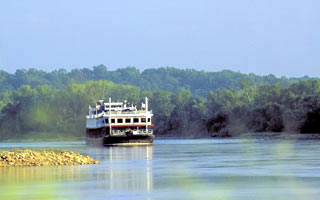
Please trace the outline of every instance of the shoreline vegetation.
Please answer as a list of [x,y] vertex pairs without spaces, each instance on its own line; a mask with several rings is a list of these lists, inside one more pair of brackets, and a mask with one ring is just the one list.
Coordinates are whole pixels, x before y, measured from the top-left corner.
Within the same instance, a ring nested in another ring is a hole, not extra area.
[[191,136],[187,137],[178,136],[166,135],[156,136],[155,140],[163,140],[182,139],[226,139],[230,138],[241,139],[248,139],[252,138],[257,139],[281,139],[296,140],[307,139],[316,140],[320,139],[320,134],[318,133],[305,133],[305,134],[289,132],[247,132],[249,133],[245,133],[234,135],[236,136],[229,135],[225,136],[217,135],[202,137]]
[[56,142],[65,141],[81,141],[85,140],[85,136],[74,136],[67,133],[63,133],[49,132],[48,133],[44,132],[29,132],[31,133],[26,133],[25,135],[13,138],[10,138],[6,140],[1,141],[4,142],[43,142],[41,141],[48,142],[53,142],[58,141]]
[[[85,139],[86,117],[89,105],[94,106],[97,100],[111,98],[115,101],[127,100],[128,103],[138,105],[143,101],[144,97],[149,97],[149,105],[154,114],[153,120],[155,136],[159,138],[169,136],[180,138],[239,137],[243,137],[248,133],[255,133],[274,132],[273,137],[293,137],[291,133],[320,133],[320,79],[307,77],[295,78],[277,77],[273,75],[261,76],[253,74],[244,74],[227,70],[219,72],[208,72],[189,69],[185,70],[171,67],[152,69],[147,69],[141,72],[137,68],[131,67],[110,71],[102,64],[89,69],[75,69],[68,72],[62,69],[49,72],[34,69],[24,70],[18,70],[13,74],[0,70],[0,141],[14,141],[18,140],[35,141],[55,141],[59,140],[68,141]],[[298,137],[308,137],[302,135]]]
[[[291,140],[308,139],[320,140],[320,133],[303,133],[305,134],[294,132],[246,132],[248,133],[243,133],[235,135],[221,135],[215,134],[211,135],[202,135],[198,136],[194,135],[183,136],[183,135],[168,134],[160,135],[156,136],[155,140],[159,140],[190,139],[224,139],[228,138],[245,139],[253,138],[258,139],[287,139]],[[85,137],[70,137],[64,138],[62,132],[60,137],[46,137],[43,135],[40,137],[34,137],[38,133],[34,133],[34,135],[31,135],[26,138],[11,138],[7,140],[2,140],[1,142],[7,143],[18,142],[16,143],[23,142],[62,142],[85,141]]]
[[64,151],[51,149],[41,150],[32,150],[27,149],[23,150],[0,151],[0,167],[14,167],[37,166],[47,166],[70,165],[78,165],[95,164],[99,164],[99,162],[95,160],[88,156],[84,156],[80,154],[69,151]]

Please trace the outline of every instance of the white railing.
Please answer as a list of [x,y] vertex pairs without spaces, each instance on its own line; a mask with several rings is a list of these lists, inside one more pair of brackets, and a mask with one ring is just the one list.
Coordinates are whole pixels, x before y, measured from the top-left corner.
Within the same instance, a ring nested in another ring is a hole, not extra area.
[[120,111],[114,111],[108,112],[110,111],[104,111],[105,114],[111,114],[109,113],[114,114],[144,114],[142,113],[152,114],[152,111],[146,111],[148,112],[141,110],[137,111],[126,111],[128,112]]
[[[119,111],[119,112],[112,111],[111,114],[113,115],[120,115],[135,114],[152,114],[152,111],[144,112],[146,111],[139,111],[127,112],[123,112]],[[99,118],[105,116],[109,116],[110,114],[109,112],[103,112],[96,115],[92,114],[86,116],[87,119],[92,119]]]
[[[151,129],[147,130],[149,131],[145,130],[138,130],[133,132],[133,135],[151,135],[153,134],[153,130]],[[126,135],[126,132],[124,131],[116,130],[112,130],[112,131],[111,135],[118,136],[122,135]]]

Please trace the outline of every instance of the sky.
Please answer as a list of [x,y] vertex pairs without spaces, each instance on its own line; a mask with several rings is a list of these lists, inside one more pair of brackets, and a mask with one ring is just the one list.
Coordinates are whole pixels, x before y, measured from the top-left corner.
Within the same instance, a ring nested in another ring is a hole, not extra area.
[[280,76],[298,77],[307,75],[320,78],[320,1],[316,0],[188,0],[118,0],[114,1],[104,0],[12,0],[8,1],[2,0],[0,4],[0,69],[14,73],[16,69],[25,68],[33,68],[51,71],[60,68],[70,69],[88,67],[103,64],[111,70],[128,66],[134,66],[141,69],[169,66],[181,68],[191,68],[208,71],[219,71],[225,69],[247,73],[254,73],[262,75],[273,74]]

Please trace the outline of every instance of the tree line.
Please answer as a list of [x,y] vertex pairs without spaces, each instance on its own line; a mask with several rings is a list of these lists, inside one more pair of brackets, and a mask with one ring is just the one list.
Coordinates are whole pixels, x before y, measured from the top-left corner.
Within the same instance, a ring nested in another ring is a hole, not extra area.
[[87,68],[78,69],[74,69],[69,72],[64,69],[55,70],[51,72],[46,72],[41,70],[31,69],[19,69],[13,74],[0,70],[0,92],[17,90],[19,88],[23,85],[28,85],[32,88],[42,85],[49,85],[56,89],[66,89],[67,86],[73,84],[79,84],[88,81],[108,80],[118,84],[134,85],[144,91],[152,91],[163,90],[176,93],[182,88],[192,91],[193,96],[201,96],[205,98],[209,91],[215,91],[218,89],[223,89],[232,88],[236,90],[240,89],[239,81],[243,80],[247,80],[250,85],[271,85],[278,82],[283,87],[287,87],[293,83],[297,83],[301,80],[309,80],[309,77],[295,78],[288,78],[284,77],[278,78],[273,75],[261,76],[253,74],[243,74],[239,72],[234,72],[229,70],[225,70],[218,72],[208,72],[191,69],[180,69],[172,67],[164,67],[156,69],[147,69],[141,72],[138,68],[132,67],[123,68],[112,71],[108,70],[106,66],[102,65],[95,66],[91,69]]
[[320,80],[303,80],[285,87],[279,83],[258,85],[252,84],[249,80],[243,79],[238,82],[238,89],[233,88],[219,89],[209,91],[206,96],[194,95],[190,89],[181,88],[176,92],[162,90],[148,91],[131,85],[119,84],[104,80],[70,84],[60,89],[51,85],[39,85],[35,87],[24,85],[13,91],[7,90],[0,93],[0,139],[16,138],[32,132],[61,133],[82,137],[85,135],[85,116],[88,111],[88,105],[95,105],[96,100],[110,97],[116,101],[126,100],[130,103],[140,105],[146,95],[150,100],[150,108],[154,113],[155,135],[167,135],[179,137],[202,137],[219,136],[223,137],[239,135],[248,132],[283,132],[320,133],[320,90]]

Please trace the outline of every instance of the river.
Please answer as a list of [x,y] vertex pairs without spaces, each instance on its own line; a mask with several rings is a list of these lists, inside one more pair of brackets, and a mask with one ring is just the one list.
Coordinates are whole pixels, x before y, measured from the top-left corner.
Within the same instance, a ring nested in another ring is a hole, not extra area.
[[50,148],[55,148],[73,151],[88,155],[101,162],[97,165],[34,167],[22,167],[0,168],[0,199],[217,199],[221,200],[234,199],[278,199],[309,199],[320,199],[320,140],[297,140],[235,139],[217,139],[213,140],[203,139],[193,140],[156,140],[152,146],[100,147],[87,147],[84,142],[5,143],[0,143],[0,150],[6,150],[14,148],[29,148],[33,149]]

